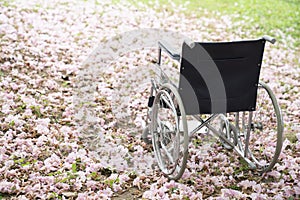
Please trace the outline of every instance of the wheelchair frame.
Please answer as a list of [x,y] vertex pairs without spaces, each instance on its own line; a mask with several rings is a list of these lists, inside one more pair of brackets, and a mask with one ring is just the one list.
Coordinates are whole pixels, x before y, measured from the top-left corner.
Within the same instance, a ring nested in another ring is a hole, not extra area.
[[[180,179],[186,168],[188,156],[188,146],[191,139],[201,128],[206,127],[219,138],[224,148],[237,152],[239,156],[245,160],[251,169],[255,169],[263,173],[271,170],[278,160],[281,151],[283,139],[283,122],[281,112],[274,94],[270,88],[263,82],[256,84],[255,93],[264,92],[268,98],[274,111],[269,113],[271,117],[272,125],[276,130],[270,133],[276,132],[276,145],[271,157],[268,157],[269,161],[265,161],[265,153],[251,146],[250,139],[251,134],[255,134],[256,129],[261,132],[260,122],[253,121],[253,112],[255,112],[255,106],[257,103],[257,94],[254,95],[254,104],[249,109],[244,106],[241,108],[229,108],[229,110],[219,110],[215,111],[209,110],[202,113],[189,108],[190,105],[185,104],[183,100],[183,96],[181,92],[184,88],[177,87],[170,80],[161,68],[162,58],[162,50],[172,59],[182,64],[184,58],[181,54],[176,52],[173,47],[165,42],[160,41],[158,44],[159,48],[158,55],[157,68],[159,72],[159,80],[151,79],[151,86],[150,95],[148,103],[148,117],[150,121],[148,125],[144,130],[141,138],[147,143],[152,143],[154,151],[159,167],[168,178],[176,180]],[[200,123],[194,130],[188,133],[187,115],[190,115]],[[197,43],[185,41],[182,46],[192,50]],[[264,36],[262,39],[252,41],[267,41],[274,44],[276,40],[268,36]],[[219,129],[210,124],[215,118],[219,118]],[[209,118],[203,119],[203,114],[210,114]],[[264,44],[263,45],[260,63],[263,55]],[[229,45],[234,44],[234,42],[228,42]],[[255,149],[250,150],[250,146]],[[189,110],[187,114],[185,110]],[[276,123],[272,122],[276,119]],[[205,43],[198,43],[201,45]],[[212,105],[205,106],[204,108]],[[218,45],[219,43],[213,43]]]

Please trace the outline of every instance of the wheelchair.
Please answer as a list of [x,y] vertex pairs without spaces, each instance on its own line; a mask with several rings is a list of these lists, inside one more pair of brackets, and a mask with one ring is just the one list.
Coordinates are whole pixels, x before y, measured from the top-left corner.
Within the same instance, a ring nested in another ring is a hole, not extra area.
[[[156,65],[157,79],[151,79],[151,88],[148,103],[148,123],[142,134],[142,139],[147,143],[152,144],[158,166],[164,175],[170,179],[177,180],[181,178],[187,166],[188,152],[189,143],[195,134],[204,134],[198,131],[204,128],[213,133],[225,149],[234,151],[248,164],[249,168],[263,173],[271,170],[277,162],[281,152],[283,141],[283,132],[284,126],[280,108],[273,92],[267,84],[259,80],[264,50],[266,41],[273,44],[277,41],[269,36],[265,36],[259,39],[251,40],[224,42],[201,42],[183,41],[181,53],[177,52],[171,45],[164,41],[158,41],[158,59]],[[162,52],[180,67],[179,84],[172,82],[162,68]],[[188,122],[191,118],[198,123],[190,132]],[[217,123],[211,123],[217,119]]]

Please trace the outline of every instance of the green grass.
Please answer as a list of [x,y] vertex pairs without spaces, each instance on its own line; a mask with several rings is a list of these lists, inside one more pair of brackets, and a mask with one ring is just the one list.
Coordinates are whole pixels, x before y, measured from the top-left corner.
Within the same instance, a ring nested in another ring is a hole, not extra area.
[[[186,4],[187,10],[184,11],[186,15],[190,15],[194,14],[199,17],[204,15],[207,17],[212,17],[216,18],[221,16],[216,14],[217,12],[223,15],[230,15],[234,22],[243,22],[238,25],[233,25],[227,29],[232,32],[237,31],[237,26],[244,31],[250,33],[249,37],[255,36],[270,35],[282,41],[289,40],[289,35],[296,41],[292,45],[300,48],[300,0],[212,0],[192,0],[188,1],[184,0],[157,0],[161,3],[160,9],[167,9],[171,12],[175,12],[172,6],[169,6],[169,2],[174,2],[179,8]],[[137,6],[139,2],[147,4],[150,6],[153,5],[149,2],[153,2],[156,0],[128,0]],[[6,0],[0,0],[0,4],[3,6],[9,6],[10,1]],[[117,3],[122,0],[112,0],[113,3]],[[204,12],[205,8],[208,12]],[[99,0],[95,0],[96,3]]]
[[[279,38],[277,39],[285,40],[290,36],[296,40],[295,44],[298,48],[300,45],[300,0],[213,0],[215,1],[207,0],[190,0],[185,12],[187,15],[196,14],[196,16],[204,15],[203,9],[210,11],[205,15],[209,17],[218,17],[215,12],[219,12],[222,15],[228,15],[232,16],[233,21],[237,22],[241,21],[245,23],[238,25],[244,30],[250,31],[254,36],[259,36],[267,34]],[[188,1],[182,0],[175,0],[173,1],[178,7],[184,4]],[[148,0],[129,0],[137,5],[137,2],[142,2],[150,5]],[[168,9],[168,1],[160,0],[158,1]],[[228,27],[234,29],[238,27]]]

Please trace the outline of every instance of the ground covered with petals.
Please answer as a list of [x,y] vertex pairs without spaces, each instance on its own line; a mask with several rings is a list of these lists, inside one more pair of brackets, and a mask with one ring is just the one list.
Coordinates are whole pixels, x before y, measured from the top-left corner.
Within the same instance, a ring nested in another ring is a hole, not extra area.
[[[246,168],[236,154],[225,150],[217,140],[210,140],[205,150],[197,149],[195,145],[191,145],[188,168],[182,179],[176,182],[166,179],[156,167],[151,148],[140,140],[141,132],[146,125],[147,81],[154,73],[146,67],[152,66],[157,54],[157,48],[138,49],[144,45],[135,40],[137,46],[132,49],[118,46],[118,38],[126,33],[145,33],[141,29],[148,33],[154,30],[161,30],[180,34],[198,41],[215,41],[251,38],[251,31],[239,29],[239,22],[232,23],[230,16],[223,16],[217,13],[209,14],[204,9],[202,18],[183,14],[184,7],[167,9],[154,2],[151,8],[143,5],[134,6],[125,2],[117,4],[110,1],[77,1],[73,0],[55,1],[15,1],[0,1],[0,198],[9,199],[163,199],[250,199],[296,199],[300,198],[300,70],[299,50],[287,41],[278,41],[275,46],[267,44],[261,78],[271,86],[281,106],[285,125],[285,137],[283,150],[278,163],[272,171],[262,176]],[[92,65],[92,72],[87,72],[91,77],[87,83],[93,83],[92,93],[83,92],[85,68]],[[92,111],[93,117],[86,117],[79,108],[86,106],[87,101],[80,101],[88,96],[88,106]],[[102,53],[99,60],[89,61],[95,54]],[[119,49],[127,50],[110,58]],[[101,52],[108,44],[111,52]],[[166,67],[173,68],[170,61]],[[130,41],[128,46],[135,43]],[[274,37],[278,31],[274,30]]]

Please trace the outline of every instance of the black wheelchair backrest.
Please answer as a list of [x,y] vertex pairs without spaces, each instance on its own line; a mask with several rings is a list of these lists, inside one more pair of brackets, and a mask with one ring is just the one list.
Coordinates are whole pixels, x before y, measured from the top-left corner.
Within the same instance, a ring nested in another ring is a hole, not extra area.
[[181,56],[180,71],[179,92],[182,98],[185,108],[187,114],[202,114],[221,113],[241,111],[250,111],[255,110],[258,82],[266,39],[259,39],[257,40],[226,42],[202,43],[195,43],[191,46],[191,44],[183,43]]

